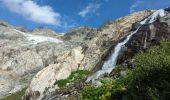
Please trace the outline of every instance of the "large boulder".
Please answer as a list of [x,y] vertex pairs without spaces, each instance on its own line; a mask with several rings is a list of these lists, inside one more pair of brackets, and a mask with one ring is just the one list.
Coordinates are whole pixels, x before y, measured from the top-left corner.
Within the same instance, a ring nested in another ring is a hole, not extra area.
[[[44,97],[45,93],[50,91],[52,88],[56,89],[58,88],[57,84],[55,87],[55,82],[59,80],[68,78],[71,73],[72,72],[77,70],[79,66],[78,66],[84,57],[84,55],[82,53],[82,47],[77,47],[75,48],[74,48],[70,51],[66,51],[62,53],[61,54],[57,59],[58,63],[56,64],[52,64],[43,69],[36,74],[32,80],[30,85],[28,89],[27,90],[26,94],[24,98],[27,99],[31,99],[40,100]],[[37,94],[37,95],[34,94],[38,93]]]

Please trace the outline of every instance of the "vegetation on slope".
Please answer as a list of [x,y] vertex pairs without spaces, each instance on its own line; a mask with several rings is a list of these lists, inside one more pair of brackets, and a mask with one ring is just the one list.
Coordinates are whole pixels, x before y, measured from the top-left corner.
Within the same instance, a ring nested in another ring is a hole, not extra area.
[[99,87],[96,87],[92,85],[89,85],[87,86],[82,90],[80,98],[83,100],[112,100],[112,94],[117,94],[121,95],[120,94],[125,92],[126,90],[125,86],[127,83],[126,84],[127,80],[128,77],[124,76],[116,80],[114,80],[110,78],[105,79],[102,81],[103,85]]
[[2,99],[3,100],[21,100],[22,96],[25,94],[26,88],[22,89],[22,90],[8,96]]
[[82,80],[83,78],[89,74],[90,74],[90,72],[86,70],[78,70],[73,72],[72,72],[70,76],[66,79],[61,80],[57,81],[56,81],[55,85],[56,84],[61,88],[62,88],[66,86],[68,84]]
[[156,46],[150,49],[145,52],[141,52],[136,55],[135,58],[135,68],[129,71],[128,69],[128,74],[125,76],[121,76],[120,78],[113,80],[115,79],[110,79],[110,82],[105,82],[101,87],[89,86],[85,87],[82,91],[81,94],[81,98],[87,100],[137,100],[168,100],[169,97],[170,99],[170,40],[165,40],[161,42],[160,46]]
[[132,74],[131,76],[131,80],[129,81],[128,90],[129,94],[128,94],[131,99],[132,100],[137,100],[135,99],[142,100],[168,100],[166,99],[170,98],[170,40],[166,40],[162,42],[161,41],[161,45],[148,50],[146,53],[140,53],[135,57],[136,61],[135,64],[136,68],[134,69]]

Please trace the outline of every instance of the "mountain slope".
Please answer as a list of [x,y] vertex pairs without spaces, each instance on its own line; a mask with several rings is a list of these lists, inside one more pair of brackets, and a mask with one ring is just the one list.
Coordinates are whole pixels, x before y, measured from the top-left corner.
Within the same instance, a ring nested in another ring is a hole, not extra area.
[[[121,76],[117,78],[114,78],[116,73],[116,71],[112,72],[112,75],[106,77],[100,80],[102,82],[102,86],[96,87],[92,85],[87,85],[82,88],[80,92],[80,98],[83,100],[134,100],[167,100],[169,99],[169,95],[170,87],[169,89],[170,83],[170,50],[169,52],[170,46],[170,39],[166,40],[161,41],[160,45],[152,47],[146,51],[137,53],[133,59],[135,59],[134,63],[133,64],[134,68],[125,70],[125,67],[124,64],[117,66],[115,70],[120,70],[121,66],[124,70],[122,68],[121,71]],[[127,66],[132,67],[130,64]]]
[[65,48],[67,46],[62,43],[59,42],[62,41],[54,37],[38,35],[35,35],[30,32],[27,31],[23,32],[19,30],[15,29],[15,27],[9,25],[3,22],[1,22],[0,29],[0,77],[1,75],[0,81],[1,85],[0,86],[0,97],[2,97],[10,93],[13,93],[23,88],[28,85],[29,82],[35,73],[40,70],[44,67],[55,62],[55,58],[57,55],[56,51],[60,46],[58,45],[62,45],[61,47]]
[[[119,52],[116,64],[124,65],[115,74],[114,72],[115,70],[112,71],[111,77],[118,77],[122,75],[122,71],[130,68],[134,67],[133,60],[134,55],[140,51],[145,51],[146,49],[159,44],[161,39],[170,38],[170,16],[169,9],[163,10],[165,15],[163,17],[161,12],[155,15],[156,11],[145,11],[137,12],[128,16],[119,19],[114,22],[110,22],[105,24],[99,29],[90,28],[86,27],[82,27],[72,30],[64,35],[55,35],[52,31],[45,29],[38,29],[31,32],[27,31],[22,31],[18,29],[3,22],[0,25],[0,56],[1,74],[0,83],[2,83],[0,86],[0,97],[5,96],[20,90],[25,87],[29,86],[28,87],[24,96],[23,95],[23,99],[28,100],[55,99],[62,99],[62,100],[70,98],[75,99],[80,99],[81,89],[87,86],[85,83],[87,75],[78,70],[84,70],[89,72],[93,74],[101,68],[106,61],[110,59],[110,57],[115,50],[115,46],[125,40],[129,35],[131,33],[135,32],[135,34],[132,34],[126,42],[125,45],[122,45],[121,52]],[[94,79],[93,84],[89,83],[88,85],[95,85],[99,86],[103,83]],[[64,87],[60,87],[59,83],[67,84]],[[83,77],[77,80],[75,79],[76,75]],[[144,24],[140,25],[142,21]],[[76,80],[75,84],[73,80]]]
[[[140,51],[145,51],[146,49],[156,45],[160,45],[160,40],[169,39],[170,37],[170,22],[169,24],[170,17],[169,10],[162,10],[164,9],[156,11],[154,13],[147,17],[142,19],[142,20],[137,22],[133,24],[131,29],[128,35],[126,33],[125,37],[124,37],[117,41],[118,45],[124,42],[128,37],[129,35],[130,37],[132,32],[132,36],[126,44],[122,46],[121,51],[117,53],[119,53],[117,60],[117,64],[120,64],[124,66],[118,68],[117,70],[113,70],[113,76],[110,77],[119,78],[121,75],[126,74],[126,69],[135,67],[134,63],[135,57],[134,59],[134,55]],[[100,69],[101,69],[91,76],[79,83],[75,83],[75,85],[73,85],[66,87],[63,91],[62,89],[51,94],[53,95],[45,97],[45,99],[65,99],[69,98],[76,99],[80,99],[81,97],[80,93],[82,88],[87,86],[86,85],[84,81],[89,82],[89,80],[92,80],[92,84],[95,86],[100,86],[103,82],[102,78],[96,81],[97,78],[100,78],[100,75],[102,75],[104,71],[109,69],[110,70],[110,68],[115,67],[114,62],[110,63],[107,62],[108,61],[112,59],[112,53],[113,55],[113,59],[116,57],[114,53],[116,50],[115,44],[112,44],[111,48],[106,52],[104,56],[105,57],[104,59],[99,61],[101,63],[95,67],[98,69],[94,69],[94,71]],[[90,96],[94,99],[95,98],[98,100],[102,92],[100,91],[102,91],[107,93],[107,90],[102,90],[105,89],[109,89],[105,87],[103,89],[101,86],[101,88],[85,92],[86,93],[84,96]],[[108,67],[103,67],[103,63],[101,62],[106,62],[106,65],[107,64],[111,64],[114,66],[111,66],[106,69],[104,69]],[[125,83],[121,83],[122,80],[118,81],[118,82],[116,86],[120,87]],[[117,87],[113,87],[116,89],[112,91],[116,91]],[[117,96],[124,97],[120,95],[119,95]],[[107,96],[110,94],[108,92]],[[90,94],[88,95],[88,93],[92,93]],[[101,67],[103,68],[98,68]],[[103,80],[106,81],[108,80]]]

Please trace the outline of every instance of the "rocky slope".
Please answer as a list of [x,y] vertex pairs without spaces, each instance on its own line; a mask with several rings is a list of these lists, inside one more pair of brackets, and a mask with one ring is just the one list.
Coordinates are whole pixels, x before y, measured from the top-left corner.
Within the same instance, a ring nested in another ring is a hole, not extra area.
[[[54,99],[66,99],[70,96],[71,98],[72,94],[71,92],[63,94],[63,90],[57,94],[56,91],[61,89],[56,82],[63,79],[67,79],[71,73],[77,70],[88,70],[94,72],[100,69],[105,61],[106,61],[114,50],[115,45],[120,42],[124,40],[129,33],[135,31],[139,26],[140,22],[146,19],[150,15],[156,11],[141,11],[119,19],[113,22],[106,23],[102,27],[98,29],[86,27],[82,27],[74,29],[70,31],[64,35],[58,35],[54,32],[48,29],[36,29],[32,31],[28,31],[21,28],[17,28],[9,25],[1,20],[0,25],[0,88],[0,98],[20,90],[23,88],[28,86],[25,95],[22,99],[31,100],[52,99],[54,96]],[[158,17],[154,23],[150,23],[142,26],[138,31],[127,43],[123,53],[119,55],[118,62],[120,64],[125,63],[126,65],[126,60],[133,57],[134,54],[140,50],[144,50],[150,47],[150,46],[157,45],[161,39],[170,37],[170,16],[169,9],[165,10],[166,15],[162,17]]]
[[[121,50],[120,55],[119,55],[117,64],[121,64],[123,68],[115,73],[114,69],[112,74],[116,77],[120,76],[120,75],[125,73],[121,70],[123,70],[127,68],[131,68],[133,67],[133,63],[134,61],[133,56],[140,51],[146,50],[146,49],[156,45],[159,45],[160,41],[166,39],[170,38],[170,14],[168,9],[164,10],[166,11],[161,10],[154,13],[150,12],[149,16],[143,16],[143,18],[134,21],[129,27],[130,28],[124,27],[119,28],[123,30],[121,31],[118,30],[120,29],[116,29],[116,30],[119,35],[116,35],[116,33],[108,31],[109,27],[107,25],[103,28],[105,29],[100,29],[97,36],[89,42],[90,48],[87,49],[86,49],[85,53],[90,49],[93,53],[87,52],[89,53],[85,55],[83,62],[84,60],[87,62],[86,56],[91,55],[89,59],[93,59],[97,63],[90,61],[89,61],[87,65],[82,65],[86,67],[89,71],[89,69],[93,69],[93,71],[95,71],[101,69],[100,67],[102,67],[104,61],[111,59],[110,57],[113,52],[114,52],[114,48],[117,43],[120,43],[125,40],[126,36],[132,32],[132,33],[136,30],[137,30],[135,33],[129,40]],[[46,99],[66,99],[70,98],[74,99],[78,99],[80,97],[77,97],[80,91],[79,90],[83,87],[84,87],[81,82],[80,84],[76,85],[76,84],[71,87],[65,89],[55,93],[51,93],[53,94],[44,98]],[[124,18],[123,18],[125,20],[117,20],[119,21],[117,25],[119,25],[123,23],[123,25],[127,26],[129,26],[122,22],[127,22],[129,18],[131,22],[133,18],[134,20],[138,18],[135,18],[135,14]],[[117,27],[113,25],[117,22],[109,24],[111,28],[109,29],[113,29]],[[93,47],[92,43],[93,44],[95,39],[97,44]],[[97,81],[93,84],[100,85],[101,83]],[[96,50],[100,53],[96,57],[96,53],[93,51],[97,51]],[[147,23],[141,26],[139,25],[144,22],[144,21]],[[143,13],[144,12],[137,13],[137,15],[140,14],[139,15]],[[110,33],[106,35],[107,38],[104,37],[106,33]],[[95,74],[98,75],[94,77],[97,77],[101,74]],[[106,42],[105,46],[102,44]],[[87,66],[91,64],[91,67]],[[111,35],[110,39],[109,35]],[[106,41],[104,40],[102,39],[106,39]],[[104,35],[100,35],[103,34],[105,34]],[[98,40],[100,40],[100,41],[96,41]],[[131,59],[130,61],[128,60]]]
[[[67,45],[63,44],[62,41],[58,40],[57,38],[51,37],[40,37],[40,35],[35,35],[27,31],[25,32],[15,29],[15,27],[9,25],[4,22],[0,22],[0,72],[0,97],[2,97],[9,94],[9,93],[13,93],[23,88],[28,85],[29,82],[35,73],[50,64],[54,64],[56,62],[56,58],[59,53],[59,52],[63,52],[65,50],[64,48],[67,48]],[[50,39],[54,40],[56,41],[50,41]],[[39,37],[43,39],[39,39],[39,38]],[[64,50],[62,50],[63,47]]]

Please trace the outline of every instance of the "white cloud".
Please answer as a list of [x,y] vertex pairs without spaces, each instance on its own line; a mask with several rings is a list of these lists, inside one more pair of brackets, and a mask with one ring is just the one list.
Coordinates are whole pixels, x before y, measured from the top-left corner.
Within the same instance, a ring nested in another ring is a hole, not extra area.
[[130,10],[130,14],[131,13],[135,12],[135,8],[136,8],[145,2],[141,1],[136,1],[135,3],[131,5],[129,9]]
[[101,4],[89,3],[85,8],[81,10],[78,14],[79,15],[82,17],[87,17],[85,16],[93,14],[100,8]]
[[38,5],[35,1],[31,0],[0,0],[10,11],[21,15],[23,16],[27,19],[37,23],[43,24],[54,25],[59,26],[60,24],[60,18],[61,18],[60,14],[56,12],[49,6],[42,6]]

